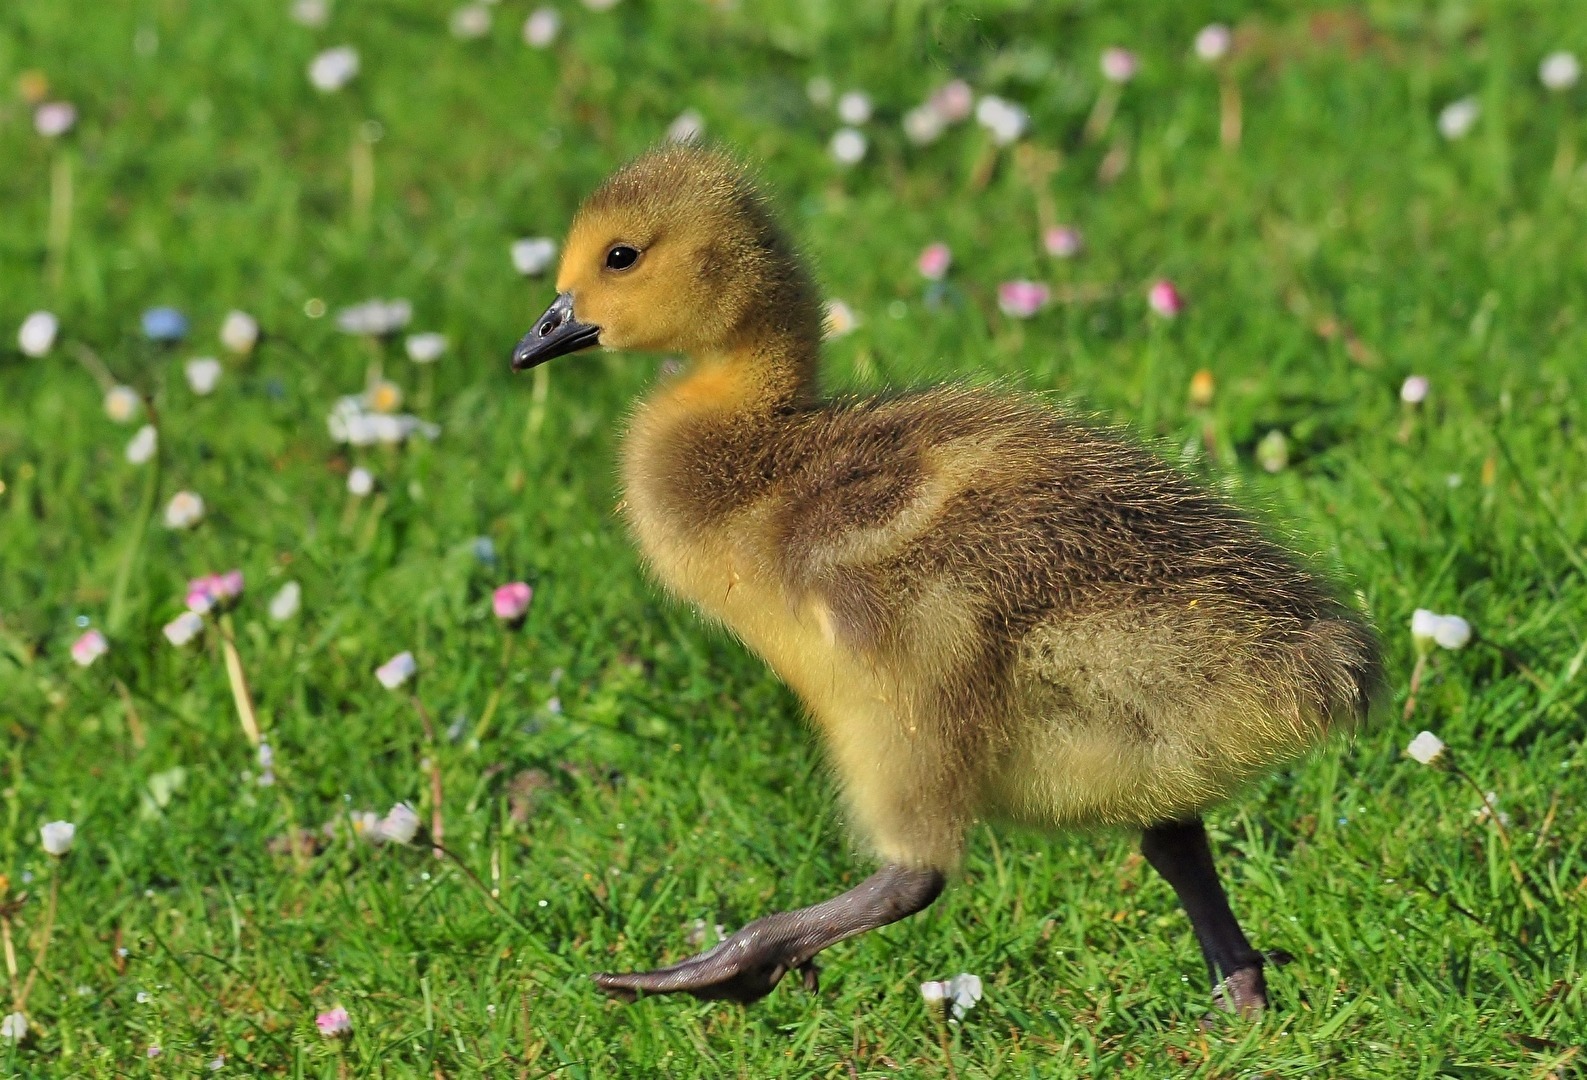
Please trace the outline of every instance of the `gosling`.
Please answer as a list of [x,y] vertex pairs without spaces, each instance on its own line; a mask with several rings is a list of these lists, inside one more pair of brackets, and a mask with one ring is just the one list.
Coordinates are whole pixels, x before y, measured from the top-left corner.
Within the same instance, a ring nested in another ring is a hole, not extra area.
[[621,449],[626,522],[659,583],[735,633],[799,694],[824,742],[855,828],[883,865],[858,887],[820,904],[755,920],[709,951],[660,970],[593,976],[612,994],[688,992],[701,999],[759,1000],[792,970],[813,990],[820,950],[929,907],[961,860],[968,826],[983,817],[1047,828],[1121,826],[1142,830],[1142,853],[1176,891],[1199,942],[1219,1007],[1249,1016],[1267,1005],[1263,958],[1242,933],[1216,872],[1200,813],[1251,779],[1366,718],[1384,685],[1379,645],[1371,628],[1241,514],[1134,445],[1024,397],[950,385],[852,400],[823,398],[816,385],[823,317],[812,278],[745,167],[721,150],[675,146],[647,153],[610,176],[577,211],[558,270],[556,299],[512,352],[515,371],[591,347],[682,354],[689,363],[635,409]]

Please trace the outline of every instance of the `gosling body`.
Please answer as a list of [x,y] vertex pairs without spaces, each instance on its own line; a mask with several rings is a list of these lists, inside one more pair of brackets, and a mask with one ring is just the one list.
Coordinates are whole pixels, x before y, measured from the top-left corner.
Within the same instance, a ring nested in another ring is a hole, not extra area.
[[796,968],[813,985],[813,957],[821,948],[929,905],[960,861],[967,826],[984,817],[1049,828],[1112,825],[1143,829],[1143,850],[1185,901],[1222,1005],[1246,1013],[1266,1003],[1260,955],[1244,940],[1217,879],[1197,814],[1244,783],[1366,717],[1383,681],[1374,633],[1246,517],[1124,439],[1019,395],[947,386],[863,399],[824,399],[818,392],[819,304],[802,264],[742,168],[719,152],[676,147],[649,154],[614,175],[580,209],[564,253],[557,301],[517,348],[517,368],[590,345],[684,352],[691,364],[636,407],[622,449],[627,523],[656,578],[671,592],[731,629],[798,693],[823,739],[858,835],[885,864],[866,884],[824,904],[755,921],[714,950],[660,971],[597,976],[614,993],[678,991],[751,1001]]
[[1371,637],[1333,598],[1239,515],[1129,444],[1019,398],[954,387],[852,402],[820,402],[754,415],[724,405],[720,372],[707,369],[661,390],[636,413],[622,457],[628,521],[654,572],[669,589],[733,630],[798,693],[827,741],[859,831],[885,859],[912,865],[956,866],[965,826],[977,817],[1002,817],[1037,826],[1146,825],[1199,811],[1275,764],[1304,752],[1365,712],[1375,654]]

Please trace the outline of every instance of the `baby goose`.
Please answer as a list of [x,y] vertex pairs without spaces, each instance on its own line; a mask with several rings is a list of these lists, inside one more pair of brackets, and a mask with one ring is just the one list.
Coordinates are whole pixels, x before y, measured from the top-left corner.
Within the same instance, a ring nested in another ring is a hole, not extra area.
[[1199,941],[1220,1006],[1244,1014],[1266,1005],[1263,961],[1232,916],[1198,814],[1243,783],[1366,717],[1383,684],[1379,647],[1372,630],[1237,512],[1140,449],[1025,398],[956,386],[852,400],[822,399],[816,385],[822,314],[811,278],[743,167],[718,150],[674,146],[644,155],[607,179],[578,210],[560,263],[555,301],[513,351],[517,371],[592,346],[685,354],[690,364],[637,407],[621,449],[627,523],[655,575],[668,590],[730,628],[799,694],[824,740],[856,828],[884,865],[857,888],[815,906],[757,919],[708,952],[655,971],[594,976],[611,993],[675,992],[752,1002],[794,969],[813,987],[819,950],[928,907],[959,863],[968,825],[983,817],[1048,827],[1127,826],[1143,830],[1142,852],[1178,893]]

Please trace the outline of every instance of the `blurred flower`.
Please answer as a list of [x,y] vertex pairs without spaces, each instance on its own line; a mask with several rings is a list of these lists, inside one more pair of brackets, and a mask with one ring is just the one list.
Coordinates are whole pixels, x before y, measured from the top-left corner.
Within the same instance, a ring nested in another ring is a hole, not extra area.
[[197,395],[206,396],[214,390],[222,373],[222,368],[218,360],[211,357],[199,357],[189,360],[183,368],[190,389]]
[[523,38],[527,46],[537,48],[546,48],[554,42],[560,30],[561,18],[557,11],[550,7],[541,7],[533,11],[526,20],[523,27]]
[[1220,23],[1212,23],[1202,28],[1197,34],[1194,41],[1194,51],[1201,60],[1212,63],[1224,58],[1230,50],[1233,40],[1232,32],[1228,26]]
[[137,413],[142,402],[135,390],[127,385],[116,385],[106,392],[103,404],[107,417],[118,423],[128,423]]
[[388,380],[378,380],[366,389],[363,399],[369,408],[378,413],[395,413],[401,406],[404,397],[401,388],[396,384]]
[[420,819],[413,809],[404,803],[398,803],[392,806],[379,825],[379,835],[387,842],[403,845],[410,843],[417,833],[420,823]]
[[667,141],[674,143],[693,143],[698,141],[704,136],[705,124],[703,117],[697,110],[688,109],[675,118],[668,128],[666,134]]
[[173,495],[164,510],[164,522],[167,528],[178,529],[192,528],[204,518],[205,506],[202,497],[190,491],[182,490]]
[[1215,380],[1212,372],[1207,369],[1199,369],[1192,376],[1189,386],[1189,400],[1192,405],[1205,408],[1212,403],[1215,392]]
[[853,127],[845,127],[839,129],[833,136],[829,145],[829,153],[840,165],[853,166],[863,159],[868,148],[868,141],[863,133]]
[[78,833],[78,827],[69,821],[52,821],[38,832],[38,838],[44,846],[44,853],[58,858],[71,850],[71,843]]
[[1027,131],[1030,116],[1023,108],[1005,99],[992,95],[985,95],[977,103],[975,113],[976,121],[991,134],[994,142],[1000,145],[1007,145],[1016,141]]
[[[348,816],[350,825],[355,836],[374,844],[379,844],[383,840],[379,834],[380,816],[372,811],[351,811]],[[334,821],[325,825],[324,830],[328,836],[334,836]]]
[[260,786],[269,787],[274,785],[276,779],[273,768],[274,760],[273,750],[268,742],[261,741],[257,749],[257,760],[261,770],[258,782]]
[[28,1036],[29,1025],[25,1015],[20,1012],[12,1012],[0,1019],[0,1039],[13,1042],[20,1042]]
[[449,29],[453,36],[462,40],[480,39],[489,33],[491,22],[491,13],[488,7],[480,3],[472,3],[454,10],[449,22]]
[[1427,377],[1419,375],[1410,375],[1403,381],[1400,393],[1400,399],[1407,404],[1414,405],[1422,403],[1427,396],[1430,388],[1430,383]]
[[244,588],[244,579],[241,571],[235,569],[224,574],[213,574],[194,579],[188,583],[185,601],[188,610],[200,615],[232,605],[241,595]]
[[1572,52],[1562,50],[1551,53],[1544,57],[1539,66],[1539,79],[1546,88],[1552,91],[1561,92],[1572,88],[1580,80],[1581,66],[1576,56]]
[[1078,254],[1083,246],[1083,236],[1077,228],[1065,224],[1046,229],[1043,234],[1043,245],[1048,254],[1057,258],[1069,258]]
[[977,975],[962,973],[948,980],[940,981],[931,981],[921,984],[920,991],[926,1002],[932,1005],[949,1004],[955,1019],[960,1019],[983,998],[982,981]]
[[27,356],[37,358],[46,355],[53,348],[59,329],[59,322],[53,314],[47,311],[35,311],[27,316],[22,323],[18,333],[18,344],[21,351]]
[[34,114],[34,126],[39,135],[49,138],[57,138],[67,133],[74,126],[77,119],[77,110],[72,104],[65,102],[46,102],[38,106]]
[[1437,120],[1437,127],[1442,136],[1451,141],[1461,139],[1471,131],[1480,116],[1480,106],[1476,98],[1467,96],[1446,106],[1440,113]]
[[928,105],[921,105],[906,112],[902,121],[903,130],[907,138],[916,145],[929,145],[940,137],[946,126],[940,115]]
[[188,332],[188,322],[185,316],[175,308],[162,306],[148,309],[141,315],[141,326],[145,337],[154,342],[169,343],[184,339]]
[[360,64],[359,55],[355,48],[345,45],[322,51],[313,58],[308,69],[308,77],[314,87],[324,93],[330,93],[339,90],[349,83],[358,73]]
[[1446,649],[1457,650],[1465,646],[1473,635],[1469,622],[1460,616],[1438,614],[1426,609],[1418,608],[1413,613],[1411,624],[1411,633],[1418,652],[1425,653],[1435,644]]
[[338,1006],[328,1011],[318,1014],[315,1020],[316,1025],[321,1035],[327,1038],[338,1038],[347,1034],[351,1031],[351,1022],[350,1017],[345,1008]]
[[1406,747],[1405,753],[1419,763],[1426,765],[1432,765],[1446,750],[1446,744],[1432,732],[1424,730],[1417,734]]
[[157,1044],[150,1044],[146,1047],[145,1054],[147,1059],[154,1059],[159,1057],[162,1052],[162,1048]]
[[494,566],[497,560],[496,549],[493,540],[488,536],[483,535],[475,537],[471,544],[472,553],[479,562],[487,566]]
[[299,610],[301,603],[301,585],[296,581],[288,581],[277,591],[268,603],[268,612],[271,619],[278,622],[284,621],[294,616]]
[[1103,75],[1110,82],[1121,84],[1131,81],[1139,71],[1139,61],[1137,55],[1131,51],[1120,47],[1108,47],[1103,50],[1100,57],[1100,68]]
[[180,647],[186,645],[202,632],[204,625],[202,617],[193,611],[185,611],[163,627],[163,633],[172,645]]
[[444,335],[435,331],[408,335],[405,344],[407,355],[414,363],[430,363],[435,361],[447,350],[448,340]]
[[809,79],[806,84],[806,92],[808,100],[815,106],[824,108],[832,104],[835,94],[835,89],[831,80],[823,76],[816,76]]
[[398,444],[416,434],[431,439],[437,438],[441,430],[439,426],[409,414],[392,415],[369,411],[364,395],[349,395],[339,398],[328,417],[328,425],[331,436],[338,442],[359,446],[372,445],[376,443]]
[[867,123],[871,119],[873,107],[870,97],[862,91],[852,90],[843,94],[838,98],[836,110],[840,120],[846,125],[857,126]]
[[375,674],[381,685],[390,690],[395,690],[408,681],[417,671],[416,661],[411,651],[403,651],[390,659],[376,670]]
[[1289,449],[1287,439],[1282,431],[1274,429],[1269,431],[1258,443],[1255,449],[1255,458],[1260,467],[1270,473],[1277,473],[1284,470],[1289,462]]
[[961,79],[955,79],[934,91],[928,99],[927,105],[946,124],[958,123],[970,117],[974,104],[974,94],[968,83]]
[[153,425],[144,424],[135,434],[125,449],[125,457],[130,464],[137,465],[145,464],[152,459],[157,449],[157,430]]
[[312,28],[322,28],[327,24],[329,17],[329,3],[325,0],[293,0],[290,11],[290,17],[299,24]]
[[339,329],[348,334],[382,337],[391,335],[402,329],[410,322],[412,315],[412,304],[405,299],[387,300],[376,298],[341,309],[336,316],[336,322]]
[[513,625],[519,624],[524,620],[532,600],[533,590],[526,582],[516,581],[499,586],[493,593],[492,602],[493,612],[498,619]]
[[1462,649],[1470,640],[1472,632],[1469,622],[1460,616],[1452,615],[1443,615],[1433,637],[1440,647],[1450,650]]
[[943,279],[951,266],[952,258],[951,250],[946,243],[935,242],[923,249],[917,260],[917,268],[921,276],[931,281],[939,281]]
[[85,668],[92,665],[97,659],[109,651],[108,643],[102,632],[97,629],[90,629],[77,638],[70,647],[70,653],[74,662]]
[[533,237],[516,240],[511,246],[511,258],[515,268],[521,275],[532,276],[544,273],[550,266],[556,255],[557,247],[556,242],[547,237]]
[[259,325],[253,317],[240,310],[232,310],[227,313],[223,320],[219,335],[220,341],[227,350],[240,355],[249,353],[256,343],[259,335]]
[[375,483],[372,473],[366,468],[359,466],[354,468],[349,472],[346,487],[351,494],[358,497],[365,497],[373,491]]
[[1160,279],[1150,285],[1147,296],[1149,306],[1154,313],[1165,318],[1174,318],[1182,312],[1184,305],[1183,298],[1173,283],[1166,279]]
[[1023,319],[1031,317],[1048,304],[1051,298],[1051,291],[1047,284],[1025,280],[1014,280],[1001,283],[998,287],[998,307],[1008,317]]
[[1438,625],[1441,617],[1429,609],[1417,608],[1413,613],[1411,624],[1411,632],[1413,639],[1419,650],[1429,648],[1434,642]]
[[825,338],[839,338],[853,331],[860,322],[850,306],[841,300],[829,300],[825,306],[823,328]]

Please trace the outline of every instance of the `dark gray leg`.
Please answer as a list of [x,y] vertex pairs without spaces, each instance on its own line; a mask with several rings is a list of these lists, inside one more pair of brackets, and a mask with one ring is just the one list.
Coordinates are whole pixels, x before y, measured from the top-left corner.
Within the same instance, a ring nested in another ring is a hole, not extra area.
[[1222,1009],[1244,1016],[1256,1016],[1267,1004],[1262,954],[1252,948],[1233,914],[1215,868],[1202,821],[1198,819],[1158,824],[1143,831],[1141,850],[1148,861],[1173,887],[1192,924],[1211,976],[1214,1000]]
[[614,994],[631,998],[637,990],[653,993],[687,992],[701,999],[728,999],[749,1003],[766,995],[789,970],[800,970],[807,988],[816,989],[816,969],[811,960],[822,949],[867,931],[898,921],[929,906],[942,891],[946,880],[941,871],[887,865],[852,890],[820,904],[755,920],[710,950],[666,968],[645,972],[595,974],[596,984]]

